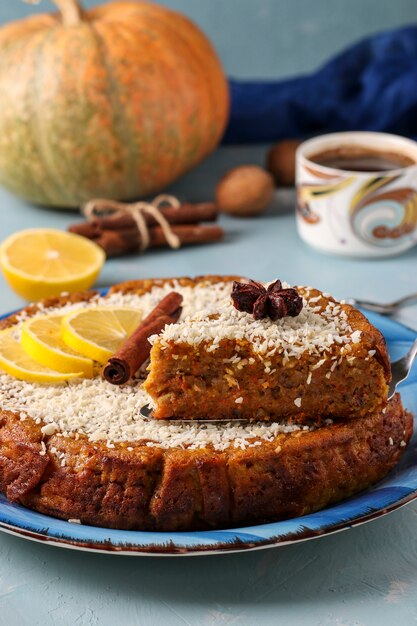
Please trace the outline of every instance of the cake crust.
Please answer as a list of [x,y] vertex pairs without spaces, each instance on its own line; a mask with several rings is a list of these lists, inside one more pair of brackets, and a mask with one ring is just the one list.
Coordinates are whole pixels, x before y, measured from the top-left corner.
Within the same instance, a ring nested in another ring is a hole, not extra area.
[[[314,430],[280,433],[270,441],[262,441],[256,446],[243,449],[230,446],[220,452],[209,445],[200,448],[148,446],[146,441],[115,443],[110,449],[104,441],[90,441],[85,434],[65,436],[60,432],[46,436],[42,431],[42,423],[5,409],[0,409],[0,489],[10,500],[51,516],[103,527],[138,530],[179,531],[221,528],[269,522],[310,513],[367,488],[387,474],[399,460],[412,434],[413,418],[403,407],[398,393],[384,409],[345,421],[342,414],[340,422],[323,423]],[[172,278],[153,281],[132,281],[113,288],[109,293],[148,293],[157,284],[176,284]],[[206,281],[232,280],[237,277],[202,277],[197,279],[179,279],[184,286],[193,286]],[[73,302],[80,302],[92,297],[90,293],[70,297]],[[17,323],[18,315],[3,321],[3,327]],[[54,299],[53,306],[63,306],[69,298]],[[36,305],[26,310],[29,316],[37,312]]]

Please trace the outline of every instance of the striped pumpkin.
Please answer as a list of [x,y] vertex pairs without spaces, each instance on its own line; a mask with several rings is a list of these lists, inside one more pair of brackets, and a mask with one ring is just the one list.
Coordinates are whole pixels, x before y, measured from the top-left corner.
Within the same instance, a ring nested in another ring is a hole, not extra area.
[[220,140],[227,121],[229,102],[227,83],[219,61],[209,41],[195,25],[179,13],[146,2],[116,1],[87,11],[82,9],[77,0],[54,0],[60,13],[38,15],[6,25],[0,31],[0,184],[25,199],[35,203],[60,207],[75,207],[93,197],[131,199],[157,192],[189,170],[214,149]]

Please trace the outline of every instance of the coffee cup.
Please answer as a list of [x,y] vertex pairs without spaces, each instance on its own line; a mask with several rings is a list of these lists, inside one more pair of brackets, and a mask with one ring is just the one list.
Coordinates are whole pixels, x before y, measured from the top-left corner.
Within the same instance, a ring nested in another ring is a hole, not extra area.
[[378,132],[343,132],[320,136],[306,141],[298,147],[296,154],[297,225],[301,238],[313,247],[327,253],[358,257],[384,257],[396,255],[414,246],[417,241],[417,142],[403,137]]

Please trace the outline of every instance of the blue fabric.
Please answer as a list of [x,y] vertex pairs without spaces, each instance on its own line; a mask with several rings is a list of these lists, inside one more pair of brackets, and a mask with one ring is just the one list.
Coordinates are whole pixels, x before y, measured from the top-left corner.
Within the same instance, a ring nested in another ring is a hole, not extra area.
[[362,41],[338,55],[313,74],[293,79],[269,82],[231,80],[232,109],[230,121],[224,139],[225,143],[271,142],[286,138],[296,138],[328,132],[347,130],[369,130],[390,132],[410,136],[417,135],[417,26],[410,26],[374,36]]

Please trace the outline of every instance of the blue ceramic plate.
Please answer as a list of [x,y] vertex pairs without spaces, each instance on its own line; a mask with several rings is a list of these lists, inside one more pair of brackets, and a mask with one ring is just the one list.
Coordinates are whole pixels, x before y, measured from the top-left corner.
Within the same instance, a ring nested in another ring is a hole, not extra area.
[[[122,531],[70,523],[37,513],[8,501],[4,496],[0,496],[0,529],[22,537],[62,547],[116,554],[143,555],[196,555],[243,551],[284,545],[315,538],[352,527],[388,513],[417,498],[417,435],[415,435],[397,467],[382,481],[372,488],[356,496],[313,514],[285,521],[242,528],[214,531],[160,533],[132,531]],[[375,314],[366,313],[369,320],[384,333],[393,361],[406,353],[417,333],[398,323]],[[401,387],[403,402],[408,409],[417,415],[417,366]]]

